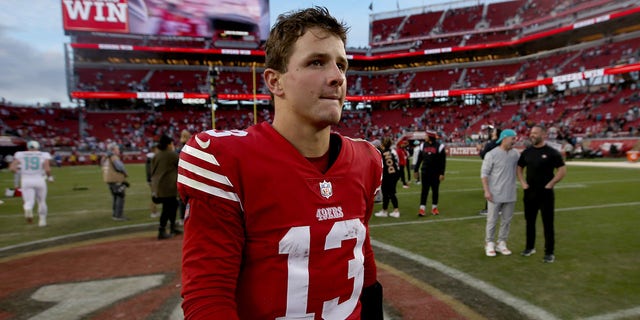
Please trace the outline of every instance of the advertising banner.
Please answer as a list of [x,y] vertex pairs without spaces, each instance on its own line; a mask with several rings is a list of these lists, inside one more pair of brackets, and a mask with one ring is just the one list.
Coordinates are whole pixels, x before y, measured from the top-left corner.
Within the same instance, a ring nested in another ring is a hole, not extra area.
[[67,31],[84,31],[114,33],[126,33],[142,35],[158,35],[213,38],[236,37],[252,37],[257,41],[266,40],[269,30],[269,0],[187,0],[62,0],[63,28]]

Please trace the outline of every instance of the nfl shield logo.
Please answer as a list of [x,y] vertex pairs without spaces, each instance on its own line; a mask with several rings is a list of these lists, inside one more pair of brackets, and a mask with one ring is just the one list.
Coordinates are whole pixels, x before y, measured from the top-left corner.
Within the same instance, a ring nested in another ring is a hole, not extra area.
[[331,182],[324,181],[319,183],[321,196],[322,196],[328,199],[329,198],[332,196],[332,186]]

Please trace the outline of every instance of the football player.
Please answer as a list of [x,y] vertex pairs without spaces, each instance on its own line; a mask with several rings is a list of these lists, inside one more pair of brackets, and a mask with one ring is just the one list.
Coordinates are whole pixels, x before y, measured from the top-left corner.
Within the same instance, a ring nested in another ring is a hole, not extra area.
[[14,155],[14,159],[10,166],[10,170],[14,172],[20,171],[22,193],[24,214],[28,223],[33,222],[33,209],[37,201],[38,207],[38,215],[39,217],[38,224],[41,228],[47,225],[46,221],[48,210],[46,199],[48,189],[46,183],[45,178],[50,181],[53,181],[49,162],[52,158],[49,152],[40,151],[40,145],[37,141],[33,140],[27,143],[27,151],[19,151]]
[[368,142],[349,139],[331,132],[331,126],[339,123],[347,89],[346,76],[348,62],[345,50],[347,27],[330,15],[326,8],[316,7],[280,15],[266,43],[266,67],[263,77],[272,94],[275,112],[273,123],[264,122],[245,130],[218,131],[212,130],[194,135],[180,153],[178,184],[180,193],[187,204],[185,217],[182,268],[183,308],[186,319],[382,319],[382,288],[377,281],[375,260],[370,242],[368,223],[372,213],[375,195],[381,184],[382,160],[379,152]]

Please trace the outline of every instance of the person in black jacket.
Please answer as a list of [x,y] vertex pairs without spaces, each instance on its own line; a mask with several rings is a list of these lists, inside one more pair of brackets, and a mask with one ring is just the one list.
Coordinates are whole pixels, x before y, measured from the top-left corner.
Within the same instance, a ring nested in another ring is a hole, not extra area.
[[439,184],[445,179],[446,157],[446,153],[445,146],[437,141],[437,133],[433,131],[427,131],[425,141],[420,151],[414,171],[416,178],[421,167],[422,192],[421,193],[420,204],[418,216],[422,217],[425,216],[427,196],[428,197],[429,189],[432,189],[432,204],[431,215],[439,215],[438,205],[439,193]]

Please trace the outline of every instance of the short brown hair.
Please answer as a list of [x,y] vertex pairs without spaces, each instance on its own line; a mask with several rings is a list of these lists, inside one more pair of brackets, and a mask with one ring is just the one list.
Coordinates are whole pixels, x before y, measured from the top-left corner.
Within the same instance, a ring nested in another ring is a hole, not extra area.
[[317,27],[339,37],[346,46],[347,33],[349,29],[344,23],[339,21],[333,17],[325,7],[316,6],[314,7],[296,11],[292,11],[279,15],[276,23],[272,28],[265,45],[265,67],[270,68],[282,73],[286,72],[287,65],[291,55],[292,47],[299,37],[303,36],[308,29]]

